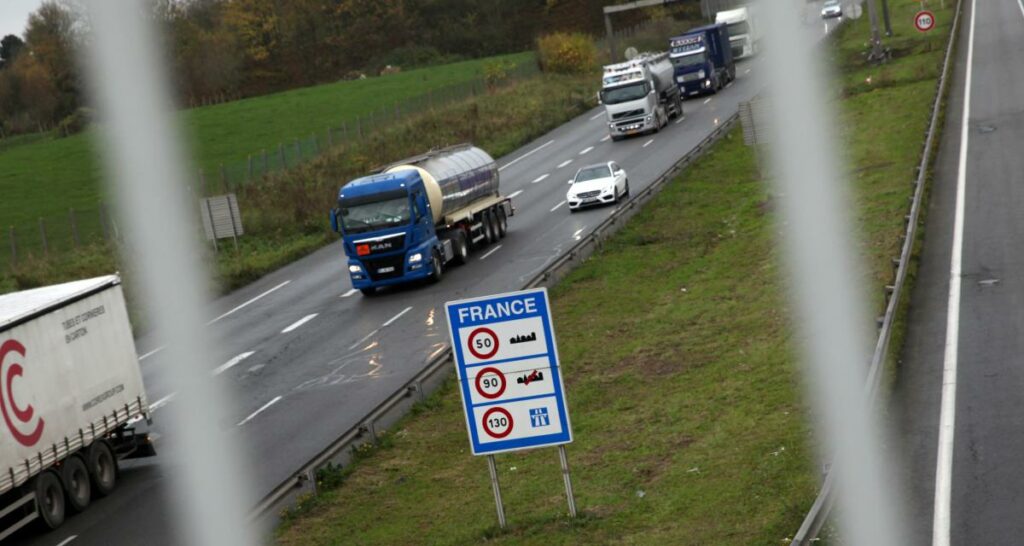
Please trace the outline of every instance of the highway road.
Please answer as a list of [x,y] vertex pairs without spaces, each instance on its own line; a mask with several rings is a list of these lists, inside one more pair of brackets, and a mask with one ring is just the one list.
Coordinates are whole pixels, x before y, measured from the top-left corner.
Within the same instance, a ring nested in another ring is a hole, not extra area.
[[[565,203],[566,184],[580,166],[614,159],[627,170],[632,192],[644,189],[758,91],[756,63],[740,62],[735,82],[718,94],[685,102],[686,119],[673,121],[659,133],[616,142],[609,141],[602,107],[595,108],[499,160],[502,193],[511,196],[516,209],[506,239],[471,255],[470,263],[447,270],[441,283],[388,290],[368,299],[350,287],[340,243],[332,244],[216,301],[209,326],[220,343],[212,379],[224,382],[234,393],[235,410],[231,421],[220,425],[253,453],[251,479],[258,496],[267,493],[409,379],[447,344],[442,305],[449,300],[516,290],[609,215],[614,208],[596,208],[570,214]],[[60,530],[49,534],[23,533],[11,543],[42,545],[179,544],[172,529],[170,493],[163,485],[175,472],[159,458],[124,463],[120,489],[109,498],[97,500],[87,512],[70,518]],[[162,348],[172,341],[153,334],[137,341],[145,380],[154,412],[157,451],[184,449],[200,455],[203,448],[177,445],[171,437],[161,435],[161,411],[176,400],[162,374],[175,364],[164,360]],[[812,19],[807,31],[820,36],[825,25]]]
[[910,510],[908,517],[916,544],[993,545],[1020,544],[1024,539],[1024,463],[1024,335],[1024,170],[1024,60],[1008,52],[1024,51],[1024,5],[1018,0],[965,1],[953,80],[930,200],[920,273],[912,296],[908,335],[898,375],[896,402]]

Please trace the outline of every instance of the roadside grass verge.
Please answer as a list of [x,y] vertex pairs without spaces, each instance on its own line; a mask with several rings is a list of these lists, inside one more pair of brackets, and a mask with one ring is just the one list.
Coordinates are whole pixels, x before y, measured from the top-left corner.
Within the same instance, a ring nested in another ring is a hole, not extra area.
[[[431,397],[428,404],[388,431],[385,445],[347,469],[342,485],[302,504],[278,529],[278,544],[457,544],[482,542],[530,544],[619,543],[710,544],[779,544],[796,530],[817,491],[818,469],[796,364],[775,248],[773,201],[737,128],[666,188],[597,254],[551,291],[575,439],[568,449],[581,518],[568,520],[556,452],[548,449],[497,456],[510,529],[497,530],[485,460],[470,456],[459,396],[453,380]],[[952,13],[939,10],[940,28],[929,36],[907,35],[897,22],[897,37],[909,46],[883,67],[866,67],[858,54],[867,28],[861,21],[844,28],[832,47],[843,54],[836,107],[860,232],[860,247],[875,309],[882,312],[884,284],[890,284],[921,146],[941,60],[940,46],[922,47],[920,40],[943,41]],[[888,85],[858,88],[860,80],[885,70]],[[896,0],[894,14],[915,3]]]
[[[266,148],[271,154],[279,143],[287,145],[295,138],[306,139],[313,133],[323,133],[329,124],[338,125],[347,120],[421,96],[431,90],[480,78],[487,64],[500,61],[517,64],[534,63],[534,53],[526,52],[429,67],[381,77],[331,83],[182,111],[179,118],[190,146],[196,166],[214,178],[221,164],[244,162],[248,156]],[[0,202],[0,222],[2,226],[30,224],[40,217],[63,216],[72,207],[79,210],[95,208],[102,199],[100,164],[95,150],[97,134],[95,128],[67,138],[32,135],[0,140],[0,192],[5,196]]]

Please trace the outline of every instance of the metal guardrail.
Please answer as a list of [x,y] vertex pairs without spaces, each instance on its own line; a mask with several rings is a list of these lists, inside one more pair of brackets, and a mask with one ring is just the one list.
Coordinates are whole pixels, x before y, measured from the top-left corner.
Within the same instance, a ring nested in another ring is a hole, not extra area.
[[[383,422],[394,423],[417,401],[423,401],[429,393],[436,389],[453,370],[450,347],[446,347],[429,358],[425,368],[359,420],[359,424],[350,428],[265,496],[250,512],[249,517],[254,520],[264,515],[291,497],[304,493],[316,493],[316,473],[329,463],[344,463],[350,458],[353,449],[376,439],[378,425]],[[733,114],[646,188],[621,205],[605,220],[526,283],[524,289],[553,284],[601,247],[602,242],[618,230],[649,201],[673,178],[702,154],[738,121],[738,114]]]
[[[913,182],[915,188],[909,212],[905,218],[907,224],[900,255],[894,262],[897,267],[894,284],[885,287],[888,300],[864,390],[872,407],[876,404],[893,328],[911,261],[925,184],[933,157],[938,119],[947,84],[947,78],[959,24],[962,2],[958,0],[954,20],[947,43],[942,72],[936,84],[936,92],[931,109],[929,126],[926,132],[920,163],[916,169],[916,177]],[[829,471],[818,495],[792,541],[790,546],[808,546],[816,539],[827,520],[834,502],[834,473]]]

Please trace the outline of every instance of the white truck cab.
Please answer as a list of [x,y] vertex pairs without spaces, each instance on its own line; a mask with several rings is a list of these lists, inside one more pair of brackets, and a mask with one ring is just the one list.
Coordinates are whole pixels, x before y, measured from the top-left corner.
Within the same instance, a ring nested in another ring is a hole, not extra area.
[[738,8],[717,12],[715,23],[725,23],[728,27],[731,48],[734,60],[754,56],[759,51],[760,31],[752,6],[744,6]]

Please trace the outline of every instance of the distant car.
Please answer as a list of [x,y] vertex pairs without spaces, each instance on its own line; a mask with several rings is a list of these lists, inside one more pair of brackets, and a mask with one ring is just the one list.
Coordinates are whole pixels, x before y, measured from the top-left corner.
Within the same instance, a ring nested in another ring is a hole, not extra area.
[[823,19],[842,17],[842,5],[840,0],[826,0],[821,11],[821,15]]
[[629,195],[630,189],[627,175],[624,169],[615,162],[607,162],[583,167],[578,170],[573,180],[569,181],[571,185],[566,197],[570,211],[574,212],[585,206],[617,203],[620,198]]

